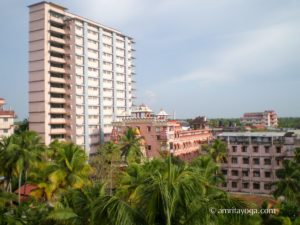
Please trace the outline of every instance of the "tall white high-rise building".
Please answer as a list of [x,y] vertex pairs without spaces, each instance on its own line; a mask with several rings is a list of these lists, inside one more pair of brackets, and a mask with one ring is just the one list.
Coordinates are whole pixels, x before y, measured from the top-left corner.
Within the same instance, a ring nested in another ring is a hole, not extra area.
[[43,138],[46,145],[55,139],[72,141],[77,144],[83,146],[88,153],[94,152],[99,144],[108,139],[112,129],[112,123],[114,119],[132,108],[134,75],[134,56],[133,39],[116,30],[93,21],[68,12],[66,8],[50,2],[43,1],[29,6],[30,13],[29,20],[29,117],[30,129],[38,132]]

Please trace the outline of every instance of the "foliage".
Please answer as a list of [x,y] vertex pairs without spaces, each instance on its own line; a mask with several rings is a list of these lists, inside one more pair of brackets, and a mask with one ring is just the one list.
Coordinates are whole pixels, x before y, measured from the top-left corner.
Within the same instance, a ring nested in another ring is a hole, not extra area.
[[283,163],[283,168],[276,171],[276,176],[280,179],[274,184],[276,188],[273,193],[275,197],[285,196],[284,197],[285,199],[289,201],[294,201],[298,199],[299,199],[300,187],[300,167],[298,163],[293,160],[284,160]]
[[141,151],[141,142],[142,138],[137,136],[136,131],[132,128],[128,128],[125,133],[121,138],[120,142],[121,156],[124,160],[126,162],[141,162],[143,155],[143,154]]
[[216,163],[222,163],[226,161],[227,157],[227,146],[225,143],[218,139],[216,139],[212,144],[206,145],[202,148],[203,151],[208,153]]
[[281,128],[287,128],[300,129],[300,118],[298,117],[286,117],[282,118],[278,118],[278,127]]
[[[38,136],[34,132],[25,131],[0,141],[0,173],[4,175],[6,184],[0,192],[0,225],[21,225],[25,224],[38,225],[136,225],[196,225],[201,224],[264,225],[279,224],[283,225],[300,224],[295,214],[299,209],[299,202],[296,201],[299,196],[299,161],[300,149],[296,150],[296,157],[294,161],[284,161],[284,168],[278,171],[278,175],[285,183],[280,181],[276,182],[276,196],[284,195],[285,199],[279,206],[279,215],[254,216],[239,214],[222,214],[212,213],[211,209],[247,208],[251,206],[219,189],[219,185],[225,180],[220,171],[220,162],[226,159],[226,145],[218,140],[206,147],[208,154],[197,157],[192,162],[188,163],[170,155],[157,159],[150,160],[143,159],[140,150],[141,138],[132,130],[127,132],[118,144],[110,142],[103,145],[99,150],[98,155],[91,159],[91,165],[88,164],[88,159],[83,149],[72,143],[55,141],[45,148]],[[37,188],[30,193],[34,197],[22,202],[16,194],[9,193],[15,191],[11,182],[17,179],[19,188],[24,183],[36,184]],[[262,207],[268,207],[265,203]]]
[[29,123],[28,119],[24,119],[23,121],[17,122],[15,124],[16,127],[14,133],[16,134],[20,134],[26,131],[29,131]]

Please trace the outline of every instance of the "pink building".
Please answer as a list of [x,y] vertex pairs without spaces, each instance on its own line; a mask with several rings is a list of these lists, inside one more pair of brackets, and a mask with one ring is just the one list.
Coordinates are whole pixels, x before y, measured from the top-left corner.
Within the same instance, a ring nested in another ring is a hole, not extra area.
[[276,176],[276,170],[282,168],[282,163],[284,159],[291,159],[293,155],[295,137],[285,132],[225,132],[218,135],[219,138],[227,143],[228,153],[227,163],[222,164],[222,171],[226,178],[226,183],[222,184],[224,189],[231,192],[239,192],[261,194],[270,194],[273,189],[271,185],[273,183],[278,179]]
[[0,98],[0,139],[5,136],[7,137],[8,136],[12,135],[14,132],[14,123],[15,113],[13,110],[7,109],[4,108],[5,102],[6,101],[2,98]]
[[272,110],[267,110],[263,112],[259,112],[245,113],[241,119],[242,124],[247,125],[249,125],[261,127],[277,127],[278,125],[278,121],[276,112]]
[[133,108],[133,109],[130,115],[125,115],[116,122],[113,123],[114,129],[112,139],[116,140],[117,136],[125,132],[128,127],[137,128],[144,139],[146,156],[151,158],[160,156],[160,151],[169,151],[174,155],[187,160],[199,154],[199,150],[201,145],[208,142],[212,137],[211,131],[207,128],[195,130],[183,130],[178,120],[172,120],[168,119],[168,114],[162,109],[158,114],[154,114],[151,109],[144,105]]

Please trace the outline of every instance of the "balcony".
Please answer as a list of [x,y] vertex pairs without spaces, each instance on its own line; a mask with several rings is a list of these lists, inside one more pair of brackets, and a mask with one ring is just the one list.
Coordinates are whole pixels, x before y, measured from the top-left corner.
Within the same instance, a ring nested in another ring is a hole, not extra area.
[[50,92],[53,93],[65,94],[69,92],[64,88],[62,88],[50,87]]
[[70,70],[68,69],[58,67],[52,66],[50,66],[50,70],[51,72],[60,73],[66,73],[64,74],[69,73],[70,73]]
[[67,114],[68,113],[66,109],[64,108],[50,108],[50,113],[65,114]]
[[50,51],[64,54],[65,53],[65,49],[52,46],[50,46]]
[[55,36],[50,36],[50,41],[51,41],[61,44],[66,44],[66,42],[63,38],[53,37]]
[[66,63],[66,60],[63,58],[56,57],[54,56],[50,56],[50,61],[53,62],[62,63]]
[[64,23],[64,22],[63,18],[58,18],[54,16],[50,16],[50,21],[52,21],[63,25]]
[[60,128],[56,129],[50,129],[50,134],[66,134],[67,132],[65,128]]
[[54,97],[50,98],[50,102],[53,103],[69,103],[69,101],[64,98],[52,98]]
[[62,29],[57,27],[51,26],[50,27],[50,31],[56,32],[57,33],[64,34],[65,36],[66,32],[64,29]]
[[50,77],[50,82],[59,83],[66,84],[67,83],[66,79],[62,78],[52,77]]
[[65,124],[69,121],[67,119],[63,118],[51,118],[49,124]]

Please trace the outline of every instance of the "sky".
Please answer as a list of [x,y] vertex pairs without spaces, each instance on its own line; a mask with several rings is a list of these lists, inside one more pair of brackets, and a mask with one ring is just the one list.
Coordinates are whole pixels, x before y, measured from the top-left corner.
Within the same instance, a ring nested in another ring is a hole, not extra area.
[[[244,112],[253,112],[274,109],[280,117],[295,116],[300,116],[300,106],[299,102],[300,90],[300,1],[295,0],[141,0],[56,0],[52,2],[65,6],[71,12],[96,21],[118,30],[134,38],[136,42],[136,79],[137,97],[136,104],[144,103],[151,107],[155,112],[162,108],[170,114],[175,113],[176,118],[190,118],[202,115],[212,118],[226,118],[241,117]],[[28,5],[38,2],[31,0],[1,0],[0,15],[0,96],[7,100],[7,106],[11,106],[16,112],[20,120],[28,116]]]

